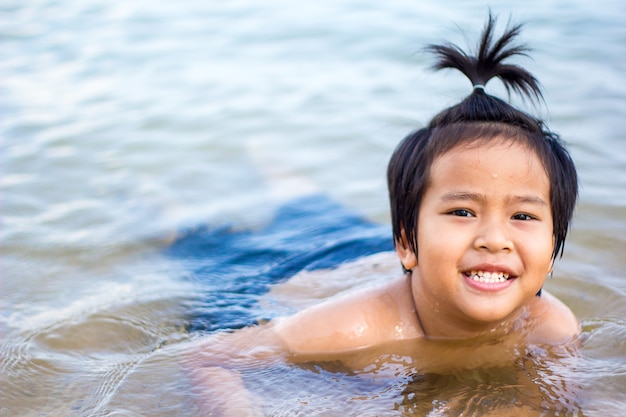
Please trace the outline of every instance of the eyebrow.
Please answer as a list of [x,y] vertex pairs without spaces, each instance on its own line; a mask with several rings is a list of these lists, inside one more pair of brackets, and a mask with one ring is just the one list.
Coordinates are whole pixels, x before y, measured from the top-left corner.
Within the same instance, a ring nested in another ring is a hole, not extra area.
[[484,201],[486,198],[482,195],[477,193],[463,192],[453,192],[455,191],[444,194],[440,199],[445,202],[464,201],[479,201],[477,202]]
[[[478,193],[466,192],[457,192],[453,191],[442,195],[441,200],[445,202],[466,201],[484,202],[487,198],[483,195]],[[541,197],[533,195],[514,195],[506,197],[507,202],[514,203],[524,203],[548,207],[548,203]]]

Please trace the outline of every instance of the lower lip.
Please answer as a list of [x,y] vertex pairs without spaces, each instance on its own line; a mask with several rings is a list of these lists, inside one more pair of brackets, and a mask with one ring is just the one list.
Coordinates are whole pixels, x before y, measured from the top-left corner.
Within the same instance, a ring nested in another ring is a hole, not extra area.
[[515,278],[510,278],[505,281],[501,282],[490,283],[484,282],[476,281],[469,277],[464,274],[463,275],[466,282],[471,288],[484,292],[495,292],[503,290],[511,286]]

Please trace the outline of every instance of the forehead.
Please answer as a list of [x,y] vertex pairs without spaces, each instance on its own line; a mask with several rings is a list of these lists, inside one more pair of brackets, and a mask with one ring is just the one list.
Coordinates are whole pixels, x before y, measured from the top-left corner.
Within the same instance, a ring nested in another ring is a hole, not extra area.
[[435,185],[444,180],[462,184],[487,186],[492,185],[506,185],[524,188],[539,188],[536,192],[549,193],[549,180],[543,165],[535,152],[525,144],[503,138],[497,138],[493,140],[485,141],[479,140],[458,145],[435,158],[431,167],[429,181],[431,186]]

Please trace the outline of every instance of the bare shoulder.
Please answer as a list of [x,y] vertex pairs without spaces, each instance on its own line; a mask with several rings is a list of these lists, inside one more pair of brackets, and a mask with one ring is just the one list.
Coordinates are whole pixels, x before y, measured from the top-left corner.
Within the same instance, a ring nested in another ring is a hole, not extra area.
[[557,298],[546,291],[543,291],[541,296],[534,299],[532,306],[532,314],[537,323],[532,332],[531,337],[531,342],[539,343],[558,344],[566,343],[572,340],[580,334],[581,329],[579,321],[569,307]]
[[297,313],[293,316],[279,319],[273,324],[273,328],[287,350],[293,353],[302,354],[329,353],[361,348],[393,340],[419,337],[419,331],[416,323],[411,299],[406,289],[406,278],[401,278],[383,286],[370,288],[331,299]]

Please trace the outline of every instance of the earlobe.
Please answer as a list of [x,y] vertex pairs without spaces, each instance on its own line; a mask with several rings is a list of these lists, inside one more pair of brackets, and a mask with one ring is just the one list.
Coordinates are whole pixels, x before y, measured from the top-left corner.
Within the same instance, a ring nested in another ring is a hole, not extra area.
[[409,248],[408,241],[404,229],[400,232],[402,237],[401,241],[396,241],[396,252],[405,270],[411,270],[417,266],[417,258],[413,251]]

